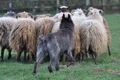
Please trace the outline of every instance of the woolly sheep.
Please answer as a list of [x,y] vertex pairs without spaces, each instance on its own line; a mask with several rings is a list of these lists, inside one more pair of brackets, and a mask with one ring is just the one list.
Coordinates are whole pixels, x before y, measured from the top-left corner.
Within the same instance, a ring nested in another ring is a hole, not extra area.
[[[53,18],[49,17],[45,17],[47,18],[41,18],[36,20],[35,24],[37,36],[38,38],[40,35],[44,35],[48,33],[51,33],[51,31],[55,22]],[[39,41],[39,39],[37,42],[38,45]]]
[[33,18],[33,15],[30,13],[23,11],[25,12],[21,12],[16,14],[16,18]]
[[15,17],[16,15],[16,13],[12,11],[8,11],[7,13],[4,13],[3,17]]
[[88,53],[93,57],[95,64],[97,64],[96,60],[97,56],[101,54],[106,49],[107,45],[107,41],[108,41],[107,37],[106,30],[104,27],[104,25],[100,22],[102,17],[99,12],[95,12],[97,11],[93,12],[92,13],[92,14],[88,16],[87,20],[85,20],[81,23],[79,28],[81,45],[81,51],[83,56],[82,57],[84,60],[84,55]]
[[[10,43],[11,48],[17,52],[17,55],[16,60],[19,61],[20,61],[20,57],[22,52],[24,51],[25,53],[28,52],[29,54],[30,64],[32,61],[32,55],[35,55],[36,51],[36,36],[35,25],[35,21],[33,19],[27,18],[19,18],[14,26],[14,27],[11,32],[10,35],[9,41]],[[24,60],[26,57],[27,56],[24,56]]]
[[11,17],[3,17],[1,18],[0,19],[0,46],[2,47],[1,52],[1,61],[3,61],[4,51],[6,48],[8,50],[9,54],[8,55],[8,59],[12,58],[11,57],[11,52],[12,50],[9,45],[9,39],[8,41],[10,32],[11,31],[13,27],[16,22],[16,19]]
[[[107,44],[108,42],[107,46],[108,44],[107,48],[108,46],[108,52],[110,56],[111,54],[110,49],[111,37],[110,32],[107,21],[106,20],[102,15],[101,21],[100,19],[101,23],[103,23],[107,33],[108,40]],[[91,7],[90,8],[89,6],[88,11],[89,14],[87,14],[89,17],[90,14],[90,12],[96,11],[100,11],[103,15],[103,11],[100,9],[95,8]]]
[[52,15],[48,14],[43,14],[41,15],[36,15],[34,16],[34,20],[36,20],[41,18],[50,17]]

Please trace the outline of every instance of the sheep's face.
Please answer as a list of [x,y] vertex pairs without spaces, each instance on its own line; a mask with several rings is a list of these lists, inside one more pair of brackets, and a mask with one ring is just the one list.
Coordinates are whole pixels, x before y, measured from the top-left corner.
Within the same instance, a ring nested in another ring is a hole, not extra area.
[[16,18],[33,18],[32,14],[25,12],[20,12],[22,13],[18,13],[16,16]]
[[92,15],[94,14],[92,13],[96,14],[94,13],[102,14],[103,16],[103,11],[100,9],[95,8],[91,7],[89,7],[88,10],[87,16]]
[[0,41],[1,41],[4,34],[4,30],[0,29]]
[[87,16],[99,14],[97,15],[100,15],[104,12],[100,9],[93,9],[89,11]]

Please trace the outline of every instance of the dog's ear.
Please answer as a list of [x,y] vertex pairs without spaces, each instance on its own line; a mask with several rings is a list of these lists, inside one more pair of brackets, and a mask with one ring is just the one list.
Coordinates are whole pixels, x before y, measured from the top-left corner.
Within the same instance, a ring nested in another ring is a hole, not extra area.
[[65,14],[63,14],[62,19],[66,18],[65,17]]
[[45,37],[46,36],[42,35],[40,37],[39,35],[39,40],[44,42],[45,41]]
[[69,15],[68,13],[68,18],[71,19],[70,13]]

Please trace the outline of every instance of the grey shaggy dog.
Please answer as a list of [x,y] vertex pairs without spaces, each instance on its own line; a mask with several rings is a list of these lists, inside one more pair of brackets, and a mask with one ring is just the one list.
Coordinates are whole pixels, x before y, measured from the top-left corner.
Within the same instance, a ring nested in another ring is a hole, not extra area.
[[60,54],[64,53],[66,54],[68,58],[70,63],[66,66],[70,66],[71,62],[75,61],[74,60],[72,55],[72,51],[74,46],[73,36],[74,26],[72,19],[71,21],[71,17],[68,13],[68,17],[66,18],[65,19],[65,14],[63,14],[62,19],[60,26],[60,30],[57,32],[53,33],[49,33],[45,35],[39,37],[40,41],[41,41],[37,48],[36,59],[36,61],[34,65],[34,69],[32,74],[34,75],[36,74],[37,66],[41,63],[45,56],[45,53],[48,53],[50,57],[50,63],[48,67],[49,72],[53,72],[52,68],[52,64],[55,63],[55,67],[57,72],[59,69],[59,60]]

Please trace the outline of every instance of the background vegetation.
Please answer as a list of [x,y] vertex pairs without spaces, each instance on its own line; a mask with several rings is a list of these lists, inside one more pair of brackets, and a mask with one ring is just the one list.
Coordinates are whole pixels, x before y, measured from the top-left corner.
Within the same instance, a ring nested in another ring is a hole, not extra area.
[[75,64],[70,66],[71,67],[66,67],[66,65],[62,65],[60,62],[60,70],[56,72],[53,65],[54,72],[53,73],[49,73],[47,67],[49,63],[50,62],[44,62],[44,63],[39,65],[37,74],[34,76],[30,73],[32,73],[34,64],[30,64],[29,61],[25,62],[23,62],[23,54],[21,58],[22,59],[21,62],[16,62],[15,60],[16,56],[16,52],[12,51],[12,58],[9,60],[7,60],[7,50],[5,53],[4,61],[2,62],[0,62],[0,80],[119,80],[120,78],[120,14],[116,14],[112,15],[104,15],[104,16],[108,22],[110,30],[111,30],[112,42],[110,46],[111,46],[111,50],[112,56],[108,56],[107,48],[106,51],[104,53],[97,58],[98,64],[99,65],[95,65],[93,60],[92,58],[88,59],[85,59],[85,61],[79,63],[79,61],[76,61]]

